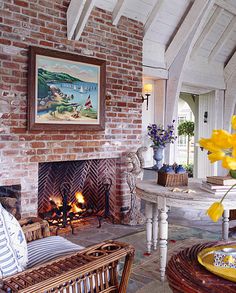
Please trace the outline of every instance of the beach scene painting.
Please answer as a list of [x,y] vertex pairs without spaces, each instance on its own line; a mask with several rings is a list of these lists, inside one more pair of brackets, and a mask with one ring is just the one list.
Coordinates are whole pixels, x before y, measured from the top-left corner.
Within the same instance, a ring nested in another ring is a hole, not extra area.
[[101,64],[88,64],[88,57],[82,58],[83,62],[78,61],[73,59],[79,59],[78,56],[71,54],[66,54],[68,58],[61,58],[50,56],[55,54],[49,54],[49,56],[45,56],[44,54],[35,54],[35,62],[34,97],[34,125],[55,125],[54,129],[57,129],[56,125],[100,125],[101,111]]
[[61,60],[54,58],[50,58],[43,56],[37,56],[37,113],[36,122],[42,123],[46,123],[50,122],[59,123],[63,122],[68,123],[85,120],[89,123],[95,123],[98,118],[99,96],[99,86],[98,82],[99,78],[99,70],[98,66],[93,66],[71,61]]

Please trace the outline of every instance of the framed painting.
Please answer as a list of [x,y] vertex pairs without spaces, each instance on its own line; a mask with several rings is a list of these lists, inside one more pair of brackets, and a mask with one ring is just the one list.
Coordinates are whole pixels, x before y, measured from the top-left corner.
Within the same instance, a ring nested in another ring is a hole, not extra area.
[[105,126],[105,99],[106,65],[105,61],[89,57],[83,56],[31,46],[29,52],[28,98],[28,130],[102,130]]

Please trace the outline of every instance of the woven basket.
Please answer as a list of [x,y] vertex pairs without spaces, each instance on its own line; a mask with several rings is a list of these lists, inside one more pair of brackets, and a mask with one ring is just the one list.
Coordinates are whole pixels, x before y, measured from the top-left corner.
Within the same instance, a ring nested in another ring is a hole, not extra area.
[[187,186],[188,184],[188,175],[187,173],[179,174],[171,174],[160,172],[158,172],[158,178],[157,182],[159,185],[172,187],[181,186]]

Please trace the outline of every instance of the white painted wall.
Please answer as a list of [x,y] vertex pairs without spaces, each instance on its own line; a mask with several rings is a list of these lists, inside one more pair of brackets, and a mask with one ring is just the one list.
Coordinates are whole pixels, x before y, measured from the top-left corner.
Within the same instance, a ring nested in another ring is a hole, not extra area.
[[147,111],[146,106],[146,102],[145,100],[142,106],[142,143],[143,145],[148,147],[148,151],[144,153],[145,166],[150,167],[154,165],[153,156],[153,151],[151,147],[150,146],[152,143],[150,139],[148,138],[147,133],[147,126],[150,124],[154,123],[163,125],[164,121],[164,108],[165,86],[165,80],[157,80],[149,79],[145,78],[143,82],[143,85],[147,83],[151,83],[153,86],[153,90],[150,97],[149,98],[149,106]]

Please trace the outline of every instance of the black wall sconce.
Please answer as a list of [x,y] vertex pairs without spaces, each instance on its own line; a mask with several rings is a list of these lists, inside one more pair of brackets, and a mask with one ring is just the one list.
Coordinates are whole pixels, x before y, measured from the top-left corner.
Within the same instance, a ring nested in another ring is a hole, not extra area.
[[204,113],[204,123],[207,123],[208,121],[208,112],[206,110]]
[[145,84],[143,89],[145,93],[144,95],[147,97],[143,97],[142,95],[142,104],[146,99],[147,103],[146,106],[146,110],[148,110],[148,100],[151,94],[152,90],[152,84]]

